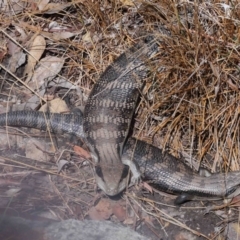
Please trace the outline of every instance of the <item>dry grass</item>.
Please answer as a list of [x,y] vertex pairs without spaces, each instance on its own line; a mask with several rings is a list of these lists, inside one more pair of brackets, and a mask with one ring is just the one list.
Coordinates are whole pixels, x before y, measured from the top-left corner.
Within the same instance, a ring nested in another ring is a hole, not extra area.
[[163,39],[163,56],[161,56],[160,65],[163,69],[154,76],[154,84],[150,83],[147,91],[145,104],[147,108],[142,115],[149,117],[143,121],[148,132],[153,136],[158,133],[163,136],[162,146],[170,145],[174,150],[187,152],[190,158],[195,157],[200,160],[205,159],[208,167],[215,171],[218,164],[225,170],[238,170],[239,148],[239,88],[239,35],[239,8],[232,7],[228,16],[220,3],[203,3],[196,5],[187,1],[177,7],[170,5],[165,12],[167,20],[166,26],[171,32],[171,38]]

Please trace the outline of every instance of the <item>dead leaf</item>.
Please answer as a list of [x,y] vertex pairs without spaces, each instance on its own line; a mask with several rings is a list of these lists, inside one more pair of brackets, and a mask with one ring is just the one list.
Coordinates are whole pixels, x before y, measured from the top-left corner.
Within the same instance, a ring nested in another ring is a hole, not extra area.
[[[67,39],[76,35],[80,34],[82,32],[80,31],[79,31],[75,32],[77,31],[72,32],[68,31],[61,31],[59,32],[52,32],[54,33],[46,32],[42,32],[42,35],[55,41],[61,40],[63,39]],[[52,28],[51,30],[53,30]]]
[[116,216],[118,220],[122,222],[123,221],[125,220],[127,216],[126,214],[126,210],[123,206],[118,203],[117,203],[113,205],[113,214]]
[[58,173],[60,173],[60,172],[63,168],[64,166],[69,165],[69,161],[62,159],[60,160],[59,160],[57,165],[58,167]]
[[38,8],[41,12],[45,7],[46,9],[46,7],[49,2],[49,0],[40,0],[37,5]]
[[26,54],[24,54],[22,50],[19,50],[19,52],[15,51],[17,52],[9,59],[11,59],[10,62],[9,68],[12,73],[15,73],[18,67],[22,65],[26,60]]
[[240,195],[239,195],[235,197],[234,197],[230,203],[231,206],[238,206],[239,208],[240,204]]
[[41,7],[45,7],[42,9],[38,9],[41,10],[42,13],[47,14],[51,14],[58,13],[64,9],[72,5],[72,3],[62,4],[64,3],[58,4],[60,3],[50,3],[48,4],[44,6],[44,5],[43,3]]
[[56,76],[61,70],[65,61],[63,58],[60,58],[52,56],[47,56],[40,61],[36,70],[35,70],[30,83],[28,83],[28,86],[33,89],[39,89],[44,83],[45,85],[45,79],[47,79],[49,81],[56,77]]
[[0,12],[9,16],[16,15],[19,13],[21,13],[26,7],[28,3],[26,2],[28,1],[21,0],[14,0],[8,1],[4,0],[6,1],[1,1],[0,8]]
[[46,47],[46,42],[44,38],[40,35],[38,35],[33,41],[31,48],[30,47],[28,58],[28,62],[26,66],[24,71],[24,75],[28,74],[28,77],[26,81],[27,83],[31,78],[32,77],[34,68],[41,57]]
[[[25,103],[17,104],[13,105],[12,109],[14,110],[12,111],[19,111],[23,110],[28,109],[34,110],[39,107],[39,104],[40,100],[38,96],[36,95],[34,95],[30,97]],[[45,90],[45,89],[42,90],[38,92],[39,96],[44,96]],[[30,95],[29,91],[27,92],[25,92],[25,93]]]
[[[7,42],[8,52],[11,56],[9,60],[9,68],[12,73],[15,73],[18,68],[19,67],[26,62],[26,54],[24,53],[22,48],[12,40],[11,39],[7,39]],[[24,37],[26,37],[26,35],[24,31],[20,28],[17,28],[19,34],[20,32],[20,35],[18,39],[22,40],[24,43]],[[13,37],[14,37],[13,34],[9,34]]]
[[65,101],[60,98],[56,98],[54,99],[50,101],[49,101],[41,107],[39,111],[47,112],[58,113],[68,112],[69,110],[67,105]]
[[91,157],[90,153],[82,148],[78,146],[75,145],[74,148],[74,152],[82,157],[86,159],[90,159]]
[[101,199],[97,205],[91,208],[90,209],[88,213],[90,218],[90,219],[95,220],[105,220],[109,219],[112,214],[112,207],[111,203],[109,199]]
[[82,40],[87,43],[92,43],[91,34],[92,33],[88,32],[84,35],[83,34]]
[[64,31],[61,32],[53,33],[54,40],[57,40],[68,39],[78,34],[79,33],[74,32]]
[[123,5],[126,6],[134,6],[134,4],[132,0],[120,0]]

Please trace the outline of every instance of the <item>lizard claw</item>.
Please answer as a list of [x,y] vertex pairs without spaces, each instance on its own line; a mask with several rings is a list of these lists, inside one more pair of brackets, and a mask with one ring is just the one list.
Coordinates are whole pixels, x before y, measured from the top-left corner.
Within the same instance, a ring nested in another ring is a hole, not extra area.
[[128,167],[129,165],[129,168],[132,174],[131,180],[129,186],[129,187],[140,183],[141,179],[141,174],[139,168],[136,163],[135,164],[132,160],[126,159],[122,159],[123,164],[127,165]]

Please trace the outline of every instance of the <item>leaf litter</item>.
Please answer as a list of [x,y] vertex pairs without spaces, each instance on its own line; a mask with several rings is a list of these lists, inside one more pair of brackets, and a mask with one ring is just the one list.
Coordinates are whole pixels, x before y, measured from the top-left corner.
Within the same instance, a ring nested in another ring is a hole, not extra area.
[[[124,51],[138,41],[139,36],[149,33],[159,33],[160,29],[168,29],[171,33],[170,37],[161,36],[161,45],[164,51],[151,64],[151,73],[142,94],[135,118],[134,135],[167,151],[179,158],[183,157],[188,164],[196,169],[202,166],[213,172],[239,170],[240,153],[239,148],[239,111],[239,84],[240,66],[239,42],[240,32],[239,24],[240,8],[236,1],[160,1],[82,1],[72,2],[44,1],[38,3],[19,1],[4,1],[0,8],[0,16],[2,24],[0,36],[0,79],[1,83],[0,102],[6,112],[10,109],[25,109],[38,110],[43,107],[54,112],[58,108],[65,112],[73,111],[76,107],[82,109],[92,87],[106,67]],[[11,203],[11,207],[19,211],[34,212],[35,205],[44,211],[48,209],[61,219],[73,218],[82,219],[87,218],[90,210],[94,207],[96,189],[91,162],[85,164],[85,158],[89,158],[83,142],[64,135],[49,137],[50,133],[32,132],[25,133],[25,129],[15,131],[7,127],[8,138],[3,137],[5,131],[1,129],[1,168],[2,176],[9,180],[15,179],[29,186],[37,173],[44,172],[49,178],[49,182],[33,181],[37,191],[24,195],[24,191],[16,192],[16,197]],[[163,239],[179,239],[181,235],[173,226],[177,225],[204,239],[215,239],[227,225],[228,219],[234,218],[234,210],[216,217],[210,212],[213,223],[204,219],[201,209],[208,209],[207,203],[189,204],[176,211],[182,212],[187,206],[190,212],[185,213],[184,224],[160,211],[162,207],[173,208],[172,202],[164,197],[165,205],[158,202],[160,198],[155,190],[143,183],[143,188],[129,189],[129,193],[123,196],[128,214],[134,214],[136,219],[124,215],[122,211],[104,215],[110,219],[125,222],[137,228],[144,225],[140,215],[147,214],[155,219],[155,226],[159,232],[145,221],[145,225],[157,240],[161,234]],[[31,155],[32,161],[26,158],[25,138],[33,138],[43,142],[48,141],[51,147],[46,151],[45,147],[38,147],[38,153]],[[69,158],[54,151],[54,148],[64,152],[66,147],[71,154],[73,164],[65,168],[58,174],[59,155],[63,161]],[[36,161],[41,154],[49,154],[45,161]],[[9,150],[2,146],[9,141],[15,142]],[[219,228],[209,228],[218,222],[218,218],[223,219]],[[49,101],[61,98],[53,109]],[[228,203],[224,208],[237,209],[234,203]],[[17,137],[18,141],[10,140],[9,136]],[[36,201],[39,192],[45,193]],[[104,203],[99,210],[104,211]],[[16,174],[21,170],[23,175]],[[53,191],[49,192],[50,184]],[[16,150],[15,157],[11,155]],[[186,219],[191,219],[190,225]],[[73,152],[80,153],[80,157]],[[104,196],[98,198],[106,200]],[[195,211],[195,216],[190,215]],[[197,219],[197,215],[203,216]]]

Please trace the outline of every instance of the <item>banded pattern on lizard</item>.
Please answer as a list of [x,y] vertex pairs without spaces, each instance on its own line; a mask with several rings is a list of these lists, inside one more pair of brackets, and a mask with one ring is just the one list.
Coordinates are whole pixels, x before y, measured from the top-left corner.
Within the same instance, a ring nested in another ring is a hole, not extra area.
[[[240,171],[235,171],[227,173],[217,173],[213,174],[209,177],[200,176],[184,163],[167,153],[163,154],[162,150],[144,142],[130,137],[124,145],[122,157],[133,160],[134,162],[139,168],[143,179],[150,180],[153,184],[158,186],[160,189],[169,193],[180,194],[180,196],[176,199],[176,203],[180,204],[197,196],[202,197],[209,197],[226,198],[234,196],[235,192],[240,186]],[[84,133],[82,128],[83,118],[82,114],[54,114],[31,111],[18,111],[4,114],[0,114],[0,126],[10,126],[36,128],[42,130],[46,130],[48,129],[55,133],[64,133],[72,134],[83,139],[85,138]]]
[[100,188],[109,195],[113,196],[124,190],[128,185],[128,166],[132,174],[132,183],[139,179],[140,174],[135,165],[131,159],[122,158],[122,150],[126,140],[132,120],[136,105],[146,77],[148,73],[148,66],[147,61],[158,51],[158,46],[153,35],[144,38],[137,44],[122,54],[107,68],[93,87],[86,104],[84,114],[83,127],[87,142],[96,164],[96,180]]

